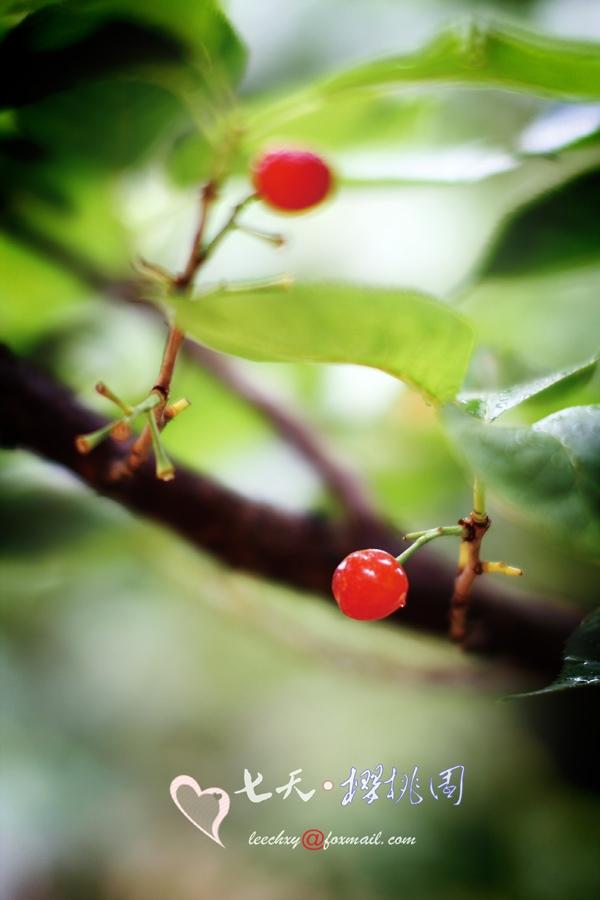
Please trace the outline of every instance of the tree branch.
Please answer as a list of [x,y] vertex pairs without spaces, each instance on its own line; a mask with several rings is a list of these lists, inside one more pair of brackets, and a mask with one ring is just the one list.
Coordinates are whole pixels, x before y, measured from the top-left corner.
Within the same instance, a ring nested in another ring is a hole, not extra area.
[[[84,457],[75,450],[74,437],[102,426],[105,420],[81,406],[66,388],[0,346],[0,446],[27,449],[72,471],[94,490],[180,534],[191,543],[233,566],[292,586],[331,596],[329,584],[334,568],[345,555],[359,547],[376,546],[397,554],[403,539],[386,522],[338,521],[318,516],[287,513],[251,500],[178,464],[176,480],[167,483],[156,480],[151,462],[145,463],[133,477],[114,482],[110,477],[112,466],[128,453],[128,446],[109,440]],[[514,600],[495,589],[478,587],[472,596],[472,638],[469,648],[484,654],[500,656],[549,678],[559,669],[564,640],[582,618],[579,612],[553,605],[550,601]],[[409,604],[392,621],[438,634],[446,634],[453,572],[425,550],[411,561],[411,593]]]

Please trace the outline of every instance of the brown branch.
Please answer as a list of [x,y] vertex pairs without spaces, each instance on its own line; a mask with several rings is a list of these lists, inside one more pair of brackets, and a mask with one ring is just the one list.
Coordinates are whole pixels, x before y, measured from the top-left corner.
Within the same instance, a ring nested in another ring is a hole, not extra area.
[[472,589],[476,579],[482,572],[482,564],[480,560],[480,553],[481,543],[490,525],[490,521],[487,516],[481,517],[473,513],[470,517],[460,520],[460,524],[464,526],[466,536],[462,538],[460,546],[458,571],[455,579],[454,590],[450,603],[450,637],[453,642],[462,646],[466,639],[468,628],[468,616]]
[[174,282],[180,291],[186,291],[191,285],[198,270],[205,258],[205,250],[202,246],[210,208],[217,196],[218,187],[215,181],[208,181],[202,189],[200,198],[201,204],[199,222],[193,240],[187,263],[183,271]]
[[[94,490],[180,534],[191,543],[231,565],[277,581],[331,597],[329,584],[334,567],[346,554],[360,547],[375,546],[397,553],[402,542],[399,534],[385,522],[340,522],[319,516],[287,513],[249,499],[179,465],[175,481],[166,484],[155,479],[152,467],[147,461],[133,477],[114,482],[109,475],[112,467],[129,449],[109,439],[85,457],[75,452],[74,435],[92,431],[106,421],[78,404],[67,389],[0,346],[0,447],[22,447],[69,469]],[[565,639],[581,618],[580,612],[540,600],[514,600],[501,592],[478,585],[472,596],[471,617],[472,648],[483,654],[500,656],[549,678],[557,672]],[[452,571],[425,550],[410,562],[411,592],[408,606],[393,618],[396,622],[443,636],[447,630]]]

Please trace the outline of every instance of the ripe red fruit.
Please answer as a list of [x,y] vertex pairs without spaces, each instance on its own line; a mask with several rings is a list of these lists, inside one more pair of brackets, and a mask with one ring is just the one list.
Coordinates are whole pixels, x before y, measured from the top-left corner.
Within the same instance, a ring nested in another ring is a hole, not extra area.
[[384,618],[405,605],[409,584],[407,576],[403,568],[393,556],[386,552],[378,549],[366,549],[351,553],[339,564],[334,573],[332,581],[333,594],[342,612],[352,618],[362,620],[374,620]]
[[325,199],[331,188],[333,180],[331,171],[322,158],[312,152],[301,150],[282,149],[269,152],[258,159],[253,170],[253,182],[259,197],[276,209],[290,212],[306,210],[318,204]]

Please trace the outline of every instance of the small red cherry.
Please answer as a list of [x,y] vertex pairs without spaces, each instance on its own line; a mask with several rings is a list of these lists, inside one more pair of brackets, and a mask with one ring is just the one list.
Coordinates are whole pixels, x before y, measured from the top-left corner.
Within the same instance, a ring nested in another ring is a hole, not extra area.
[[294,149],[281,149],[268,152],[258,159],[253,168],[253,182],[258,195],[270,206],[282,211],[295,212],[306,210],[322,202],[331,190],[333,179],[331,171],[322,158],[309,151]]
[[332,581],[333,594],[342,612],[352,618],[362,620],[374,620],[384,618],[405,605],[409,584],[407,576],[403,568],[391,554],[379,549],[366,549],[351,553],[339,564],[334,573]]

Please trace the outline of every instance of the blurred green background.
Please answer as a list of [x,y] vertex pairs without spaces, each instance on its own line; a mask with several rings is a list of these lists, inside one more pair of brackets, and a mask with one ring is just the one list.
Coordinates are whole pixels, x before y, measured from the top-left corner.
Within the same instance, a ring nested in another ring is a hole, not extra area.
[[[414,898],[418,900],[588,900],[599,891],[597,778],[581,750],[578,719],[559,697],[501,703],[501,694],[524,686],[432,639],[343,619],[331,604],[226,569],[166,533],[87,491],[64,472],[20,452],[0,456],[2,760],[2,856],[0,894],[5,900],[255,898]],[[457,295],[506,210],[584,166],[581,155],[556,161],[537,157],[515,170],[504,166],[503,153],[545,104],[525,95],[464,89],[432,92],[425,104],[407,102],[403,167],[412,182],[370,186],[360,154],[347,163],[357,179],[324,208],[296,220],[254,210],[253,223],[286,233],[288,245],[277,253],[241,234],[230,238],[207,268],[207,279],[259,278],[278,273],[415,287],[446,298]],[[365,478],[382,511],[407,530],[456,519],[469,502],[469,481],[428,406],[395,381],[368,369],[239,363],[246,376],[304,416],[342,458]],[[483,3],[375,0],[231,0],[226,9],[251,52],[243,90],[249,98],[372,56],[414,48],[460,14],[481,10],[550,34],[600,40],[600,5],[582,0]],[[92,387],[100,377],[125,398],[143,397],[160,356],[164,329],[137,309],[109,303],[52,264],[0,233],[2,338],[70,384],[86,404],[108,411]],[[165,438],[170,454],[250,495],[299,511],[331,506],[314,472],[246,404],[198,369],[181,362],[173,390],[194,402]],[[194,222],[195,191],[175,186],[155,160],[80,181],[75,162],[63,187],[78,198],[69,211],[53,212],[29,197],[32,216],[118,274],[136,252],[167,267],[181,266]],[[515,289],[470,295],[468,306],[484,348],[476,361],[479,380],[504,383],[579,362],[597,350],[597,330],[581,326],[598,312],[599,268],[590,262],[547,283],[543,274],[526,283],[527,307]],[[182,772],[232,792],[242,786],[243,768],[262,772],[269,791],[300,767],[306,789],[380,763],[404,771],[418,763],[428,775],[460,762],[467,768],[462,806],[425,801],[420,808],[380,801],[340,807],[340,791],[255,805],[237,796],[222,829],[225,852],[194,830],[169,801],[168,782]],[[492,497],[489,555],[527,567],[524,588],[592,609],[597,601],[598,564]],[[247,846],[249,834],[299,833],[309,826],[344,834],[412,834],[418,839],[412,848],[335,848],[319,853]],[[246,189],[242,178],[232,181],[220,202],[220,216]],[[441,159],[435,150],[450,143],[462,149]],[[478,166],[491,166],[492,178],[472,177]],[[598,375],[580,401],[598,391]]]

